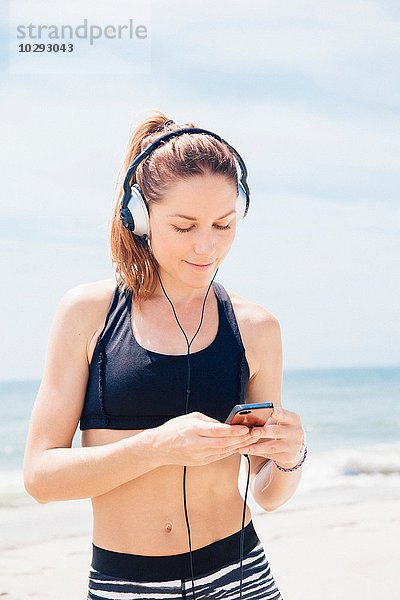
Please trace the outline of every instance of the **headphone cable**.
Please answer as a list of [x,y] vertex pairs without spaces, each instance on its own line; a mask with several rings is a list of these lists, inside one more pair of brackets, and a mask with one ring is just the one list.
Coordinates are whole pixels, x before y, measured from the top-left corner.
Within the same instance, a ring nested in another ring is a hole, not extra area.
[[[218,266],[212,278],[206,293],[203,303],[200,323],[193,337],[189,343],[185,332],[178,320],[174,306],[166,292],[155,264],[152,257],[152,251],[148,237],[145,233],[144,239],[147,243],[149,252],[149,256],[157,274],[162,289],[172,308],[177,323],[184,335],[187,345],[188,351],[187,355],[188,361],[187,360],[188,369],[186,393],[187,392],[185,414],[188,414],[188,408],[190,389],[190,347],[194,339],[199,331],[203,321],[205,303],[210,289],[218,271]],[[190,559],[193,599],[196,600],[195,592],[191,538],[190,526],[187,509],[186,484],[187,465],[184,465],[183,478],[184,507],[188,536]],[[240,600],[242,600],[243,563],[244,543],[244,527],[247,495],[248,491],[250,476],[250,461],[248,455],[244,454],[249,464],[248,474],[244,502],[243,508],[242,523],[240,545],[240,568],[241,572],[240,589]]]

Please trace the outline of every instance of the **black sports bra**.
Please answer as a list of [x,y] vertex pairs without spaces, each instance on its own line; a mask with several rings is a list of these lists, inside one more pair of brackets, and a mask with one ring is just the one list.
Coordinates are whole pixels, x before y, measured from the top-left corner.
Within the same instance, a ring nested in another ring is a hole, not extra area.
[[[135,339],[131,325],[131,292],[122,290],[117,283],[102,332],[99,336],[90,365],[89,376],[80,423],[80,430],[95,428],[124,429],[145,429],[161,425],[173,417],[185,414],[187,371],[187,354],[177,355],[166,355],[143,348]],[[190,353],[191,383],[191,393],[189,399],[189,412],[199,411],[223,423],[236,403],[245,403],[245,390],[250,373],[245,351],[230,298],[222,285],[214,280],[213,286],[218,303],[219,324],[217,335],[209,346],[199,351]]]

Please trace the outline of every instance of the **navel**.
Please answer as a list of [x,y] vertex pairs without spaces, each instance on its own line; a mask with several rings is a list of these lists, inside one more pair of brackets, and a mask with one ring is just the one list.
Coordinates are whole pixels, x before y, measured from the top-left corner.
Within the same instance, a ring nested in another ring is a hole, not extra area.
[[173,525],[170,521],[166,521],[164,525],[164,530],[165,528],[166,533],[171,533],[173,529]]

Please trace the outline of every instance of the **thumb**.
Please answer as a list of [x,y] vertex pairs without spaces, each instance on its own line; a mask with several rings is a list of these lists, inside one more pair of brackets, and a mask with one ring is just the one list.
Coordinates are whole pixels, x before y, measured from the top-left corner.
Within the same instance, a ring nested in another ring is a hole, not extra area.
[[198,418],[204,421],[216,423],[221,424],[221,422],[220,421],[209,416],[203,413],[199,412],[197,416],[198,416]]

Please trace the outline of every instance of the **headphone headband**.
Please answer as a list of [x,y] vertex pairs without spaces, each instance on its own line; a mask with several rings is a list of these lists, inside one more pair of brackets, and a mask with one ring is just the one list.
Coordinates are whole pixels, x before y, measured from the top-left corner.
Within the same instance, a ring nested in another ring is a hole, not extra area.
[[[137,184],[131,185],[130,181],[140,163],[144,160],[158,147],[172,138],[188,133],[196,133],[209,135],[226,145],[227,145],[236,158],[239,164],[241,172],[241,176],[239,182],[239,191],[244,203],[244,208],[242,218],[247,215],[250,199],[250,191],[247,182],[247,169],[243,160],[237,150],[217,134],[206,129],[189,127],[183,128],[163,134],[151,143],[133,160],[126,173],[123,185],[123,196],[120,206],[120,212],[121,218],[125,226],[132,231],[135,231],[135,220],[127,207],[129,202],[133,199],[132,192],[135,192],[136,196],[141,195],[137,199],[141,205],[140,198],[146,207],[146,210],[141,206],[140,215],[141,220],[148,221],[147,206]],[[148,231],[148,223],[143,222],[142,228],[139,227],[140,231],[144,229]]]

